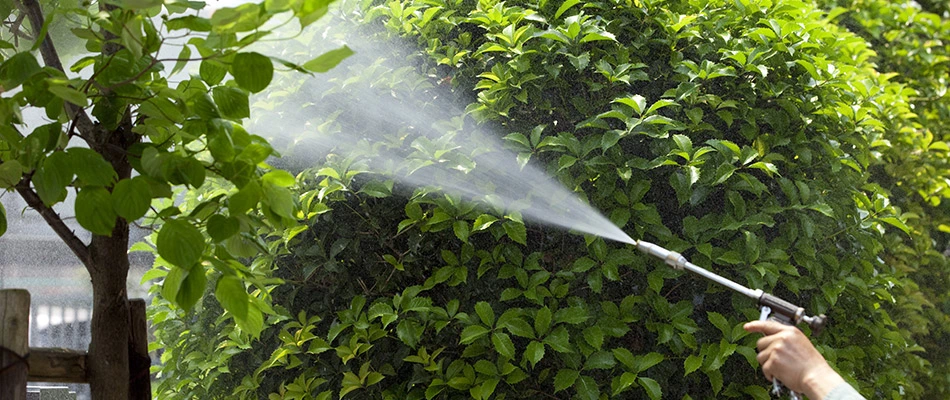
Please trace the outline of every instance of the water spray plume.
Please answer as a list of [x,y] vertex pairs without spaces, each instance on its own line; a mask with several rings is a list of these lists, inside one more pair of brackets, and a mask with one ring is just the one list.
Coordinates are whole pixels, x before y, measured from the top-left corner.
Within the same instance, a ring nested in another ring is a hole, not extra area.
[[[281,124],[273,124],[274,115],[260,120],[253,129],[271,140],[290,162],[303,167],[315,166],[332,154],[339,158],[354,160],[368,170],[389,176],[409,186],[432,188],[453,196],[485,204],[506,215],[520,215],[527,221],[556,226],[629,244],[637,243],[604,216],[531,162],[523,162],[498,139],[499,133],[476,123],[451,97],[458,95],[432,83],[432,77],[419,76],[400,53],[399,46],[373,39],[371,35],[358,32],[349,32],[344,35],[346,44],[356,52],[336,68],[316,79],[295,82],[300,88],[282,89],[285,93],[297,93],[296,100],[285,101],[286,107],[275,111]],[[404,54],[413,54],[415,49],[405,49]]]

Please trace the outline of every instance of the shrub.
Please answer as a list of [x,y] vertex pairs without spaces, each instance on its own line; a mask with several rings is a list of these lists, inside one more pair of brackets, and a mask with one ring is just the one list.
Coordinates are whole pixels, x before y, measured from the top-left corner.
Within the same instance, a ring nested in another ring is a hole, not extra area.
[[[423,51],[409,52],[413,68],[388,68],[370,58],[352,66],[353,76],[311,102],[303,94],[310,83],[298,80],[266,100],[311,106],[297,129],[362,136],[364,109],[347,85],[368,81],[382,96],[421,91],[427,102],[447,98],[470,99],[466,119],[439,116],[431,122],[452,138],[464,138],[478,126],[492,128],[512,152],[511,161],[537,164],[631,235],[684,253],[695,263],[745,285],[765,290],[831,318],[827,330],[813,339],[832,364],[866,396],[917,398],[946,391],[944,382],[927,383],[930,363],[918,354],[937,335],[905,329],[923,318],[946,318],[945,310],[930,308],[908,264],[917,254],[927,254],[933,276],[945,276],[942,257],[934,252],[918,216],[940,212],[900,197],[902,206],[915,207],[916,216],[895,205],[895,179],[909,178],[915,159],[892,167],[895,151],[931,149],[915,135],[911,83],[874,69],[875,54],[867,40],[835,25],[836,17],[804,1],[653,1],[479,2],[397,0],[344,5],[346,19],[387,30],[393,42],[415,41]],[[309,219],[309,230],[270,242],[278,257],[254,260],[265,275],[271,270],[285,282],[269,291],[275,305],[270,326],[256,343],[210,308],[158,335],[168,362],[162,388],[208,389],[208,397],[241,397],[430,399],[658,397],[769,397],[755,362],[754,336],[746,335],[740,324],[759,315],[752,301],[702,279],[669,269],[624,245],[536,224],[515,210],[400,182],[397,175],[371,168],[371,156],[407,150],[408,162],[436,159],[454,166],[479,168],[483,148],[429,140],[395,114],[385,141],[365,142],[359,152],[337,153],[298,174],[300,215]],[[153,310],[172,312],[159,298]],[[398,50],[382,58],[405,58]]]

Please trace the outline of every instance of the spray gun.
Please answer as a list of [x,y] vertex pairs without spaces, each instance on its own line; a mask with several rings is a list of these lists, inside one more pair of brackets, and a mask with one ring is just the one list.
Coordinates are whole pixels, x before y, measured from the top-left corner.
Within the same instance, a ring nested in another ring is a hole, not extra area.
[[[826,315],[811,316],[805,315],[805,309],[759,289],[750,289],[689,262],[681,254],[669,250],[655,244],[643,241],[636,241],[636,247],[640,251],[661,259],[668,265],[678,270],[686,269],[733,290],[756,300],[760,307],[760,320],[772,319],[788,325],[796,326],[803,322],[810,326],[816,334],[822,329],[826,321]],[[777,396],[781,394],[782,384],[774,378],[772,394]],[[790,397],[794,400],[800,400],[799,395],[795,391],[790,391]]]

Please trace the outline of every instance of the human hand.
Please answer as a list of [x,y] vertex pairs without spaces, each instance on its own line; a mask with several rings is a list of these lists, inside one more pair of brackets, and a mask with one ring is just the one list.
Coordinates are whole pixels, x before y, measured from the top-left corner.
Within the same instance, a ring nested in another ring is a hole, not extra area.
[[832,368],[804,334],[798,328],[775,321],[752,321],[744,325],[745,331],[762,333],[766,335],[757,341],[758,354],[757,359],[766,378],[770,381],[774,378],[779,380],[788,388],[793,391],[806,394],[810,399],[822,399],[836,386],[845,380]]

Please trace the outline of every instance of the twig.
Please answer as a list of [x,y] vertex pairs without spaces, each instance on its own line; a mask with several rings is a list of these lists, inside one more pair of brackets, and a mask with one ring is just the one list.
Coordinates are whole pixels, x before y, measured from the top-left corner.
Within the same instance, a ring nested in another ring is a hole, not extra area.
[[62,218],[50,207],[45,204],[31,187],[30,183],[33,174],[28,174],[22,178],[20,182],[16,185],[16,190],[27,203],[32,208],[37,211],[70,249],[80,260],[88,268],[90,261],[90,255],[88,246],[84,244],[64,222]]

